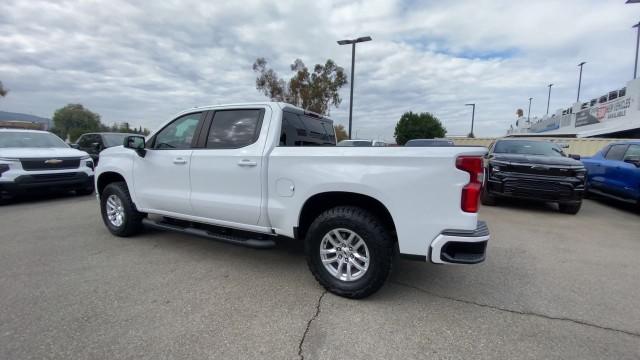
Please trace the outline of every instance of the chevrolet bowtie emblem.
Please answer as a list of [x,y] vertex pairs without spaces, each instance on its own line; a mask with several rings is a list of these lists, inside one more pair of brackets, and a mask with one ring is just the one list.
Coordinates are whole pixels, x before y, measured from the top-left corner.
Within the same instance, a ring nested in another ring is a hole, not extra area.
[[46,164],[48,164],[53,165],[62,163],[63,160],[57,159],[49,159],[43,162]]

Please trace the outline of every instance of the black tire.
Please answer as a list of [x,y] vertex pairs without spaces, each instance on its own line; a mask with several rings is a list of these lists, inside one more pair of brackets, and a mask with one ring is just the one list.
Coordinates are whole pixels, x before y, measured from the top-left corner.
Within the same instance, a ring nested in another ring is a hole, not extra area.
[[490,194],[486,187],[487,186],[484,186],[481,191],[480,199],[482,204],[482,205],[489,206],[495,206],[497,203],[496,197]]
[[559,211],[563,213],[570,214],[574,215],[578,213],[581,207],[582,203],[583,202],[580,202],[576,203],[560,203],[558,204],[559,208]]
[[[100,197],[101,212],[103,221],[110,232],[114,235],[122,237],[126,237],[131,236],[139,232],[142,227],[142,219],[145,215],[137,211],[134,204],[131,199],[126,183],[122,182],[114,182],[107,185],[104,189]],[[116,196],[120,201],[122,205],[122,211],[124,215],[122,223],[118,226],[110,221],[107,214],[106,204],[110,196]]]
[[[348,298],[357,299],[367,297],[380,289],[386,280],[391,270],[394,256],[394,241],[389,230],[375,216],[363,209],[352,206],[340,206],[325,211],[314,220],[307,232],[305,242],[305,249],[309,268],[318,282],[329,291],[337,295]],[[361,277],[353,281],[347,281],[339,279],[330,273],[325,267],[321,259],[320,250],[323,238],[331,231],[337,229],[346,229],[355,233],[363,240],[369,252],[369,264],[367,269]]]

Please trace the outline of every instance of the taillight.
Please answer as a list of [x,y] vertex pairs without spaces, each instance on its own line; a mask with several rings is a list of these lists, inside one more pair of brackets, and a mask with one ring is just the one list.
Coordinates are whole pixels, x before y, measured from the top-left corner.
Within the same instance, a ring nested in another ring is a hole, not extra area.
[[459,156],[456,160],[456,167],[461,170],[468,172],[470,175],[470,182],[464,186],[462,190],[461,207],[463,211],[474,213],[478,211],[478,201],[480,196],[483,178],[483,158],[478,156]]

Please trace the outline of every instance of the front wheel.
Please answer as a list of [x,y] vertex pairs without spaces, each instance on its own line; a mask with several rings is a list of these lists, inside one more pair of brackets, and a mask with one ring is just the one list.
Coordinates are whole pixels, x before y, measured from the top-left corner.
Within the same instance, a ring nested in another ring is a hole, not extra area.
[[391,270],[394,252],[393,239],[388,229],[374,216],[361,208],[349,206],[339,206],[323,212],[311,225],[307,233],[305,242],[308,265],[316,280],[329,291],[340,296],[356,299],[366,297],[374,293],[382,287]]
[[558,204],[560,212],[574,215],[578,213],[581,207],[582,202],[577,202],[579,203],[560,203]]
[[143,214],[137,211],[129,193],[126,183],[122,182],[114,182],[105,187],[100,197],[101,210],[103,221],[111,233],[117,236],[126,237],[133,235],[141,229],[141,225]]

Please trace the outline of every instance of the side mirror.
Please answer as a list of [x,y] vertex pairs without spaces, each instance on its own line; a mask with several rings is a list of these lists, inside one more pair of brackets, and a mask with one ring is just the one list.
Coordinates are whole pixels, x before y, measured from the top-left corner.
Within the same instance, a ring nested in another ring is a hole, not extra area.
[[632,164],[636,166],[636,167],[640,167],[640,156],[630,156],[628,157],[627,157],[623,160],[624,162]]
[[69,144],[71,148],[78,149],[79,147],[80,146],[76,143],[71,143],[73,144]]
[[582,159],[581,158],[581,156],[577,154],[569,154],[568,156],[573,159],[578,160]]
[[131,136],[127,136],[124,141],[123,146],[130,149],[134,150],[140,157],[144,157],[146,155],[145,144],[145,139],[143,136],[133,135]]

